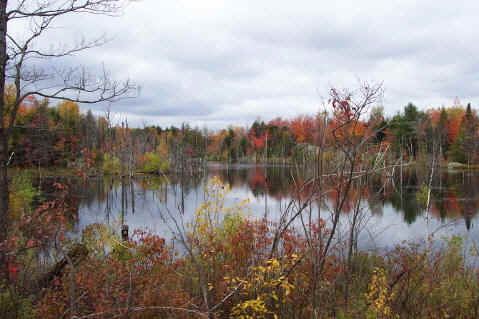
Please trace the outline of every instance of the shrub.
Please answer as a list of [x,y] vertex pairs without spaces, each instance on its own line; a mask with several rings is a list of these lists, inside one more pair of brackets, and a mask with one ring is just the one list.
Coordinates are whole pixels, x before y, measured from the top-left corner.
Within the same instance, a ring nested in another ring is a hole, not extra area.
[[116,157],[107,153],[104,154],[103,163],[103,173],[109,175],[121,174],[120,173],[120,162],[119,158]]
[[41,193],[39,189],[35,188],[32,183],[32,175],[26,172],[22,172],[14,175],[12,180],[10,193],[9,194],[9,199],[10,211],[14,213],[12,216],[18,215],[19,213],[23,212],[27,214],[31,213],[32,207],[32,203],[35,198],[39,198]]
[[144,159],[145,157],[142,167],[137,170],[138,172],[147,173],[158,174],[166,172],[169,168],[169,162],[162,157],[161,155],[162,154],[149,152],[145,154]]

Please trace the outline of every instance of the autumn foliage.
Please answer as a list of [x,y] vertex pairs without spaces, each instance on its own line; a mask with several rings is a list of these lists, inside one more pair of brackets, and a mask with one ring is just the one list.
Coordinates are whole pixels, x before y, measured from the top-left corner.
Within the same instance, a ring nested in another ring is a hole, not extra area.
[[[13,252],[10,267],[9,293],[0,295],[2,316],[10,318],[57,318],[59,314],[80,317],[115,318],[125,316],[132,318],[240,318],[244,317],[259,318],[312,317],[312,297],[321,303],[321,318],[334,318],[339,315],[356,318],[395,318],[410,315],[421,317],[433,314],[464,318],[474,316],[478,304],[472,296],[479,292],[479,282],[474,269],[464,264],[463,241],[455,236],[445,241],[447,247],[428,252],[418,244],[404,244],[383,253],[359,251],[353,260],[354,270],[349,287],[350,296],[346,304],[343,298],[343,283],[346,273],[346,261],[342,256],[343,242],[337,241],[327,255],[321,287],[312,286],[315,261],[310,253],[311,242],[320,252],[330,230],[324,220],[311,225],[312,233],[306,237],[298,228],[290,227],[280,235],[280,245],[271,251],[278,224],[262,219],[254,219],[248,215],[248,201],[243,201],[232,205],[228,204],[229,186],[214,178],[205,190],[205,200],[186,227],[186,233],[172,242],[146,231],[134,231],[128,241],[124,241],[106,224],[92,224],[85,228],[78,239],[69,239],[63,235],[68,226],[68,206],[62,199],[43,205],[30,215],[21,217],[15,227],[7,249]],[[88,256],[76,262],[66,263],[64,268],[48,281],[42,281],[44,271],[49,271],[35,261],[40,251],[57,252],[59,259],[72,248],[79,245],[88,249]],[[68,190],[63,185],[56,185],[59,195]],[[29,297],[32,292],[36,298]]]
[[[231,162],[293,162],[301,164],[312,160],[311,153],[316,147],[332,145],[333,141],[353,137],[357,140],[366,139],[371,148],[384,147],[386,142],[391,145],[388,151],[388,159],[392,161],[402,156],[405,160],[414,160],[430,156],[436,146],[440,147],[442,160],[473,164],[478,160],[477,152],[478,144],[474,142],[478,136],[476,111],[472,110],[465,126],[466,110],[458,101],[452,106],[419,111],[411,102],[405,107],[403,112],[387,118],[382,107],[363,111],[351,99],[352,93],[333,89],[328,104],[315,115],[298,115],[291,119],[275,118],[268,122],[258,119],[246,128],[233,126],[215,131],[192,128],[187,124],[177,127],[148,126],[141,128],[131,128],[126,120],[113,122],[114,116],[109,113],[103,116],[81,113],[78,104],[66,101],[53,106],[48,100],[39,100],[29,96],[19,108],[9,146],[10,152],[16,152],[11,165],[43,167],[60,166],[75,166],[83,171],[78,174],[95,175],[103,170],[105,156],[119,163],[117,170],[106,169],[107,174],[124,174],[128,171],[144,171],[148,156],[157,153],[161,160],[154,171],[163,172],[179,169],[186,159],[204,159]],[[8,105],[9,97],[8,93],[5,97]],[[353,121],[355,125],[344,125]],[[111,168],[111,162],[105,164]]]

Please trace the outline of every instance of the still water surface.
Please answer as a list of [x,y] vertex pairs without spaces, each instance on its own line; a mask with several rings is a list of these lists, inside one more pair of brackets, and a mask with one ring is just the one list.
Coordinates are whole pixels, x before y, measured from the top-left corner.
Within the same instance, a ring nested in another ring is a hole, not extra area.
[[[291,200],[294,187],[293,176],[298,180],[302,174],[290,167],[234,166],[210,165],[205,175],[201,177],[188,177],[172,179],[167,182],[162,178],[154,177],[137,177],[130,183],[121,183],[119,179],[97,178],[81,182],[77,181],[71,187],[71,193],[76,199],[78,207],[78,222],[75,227],[78,233],[88,225],[94,223],[108,223],[116,226],[119,222],[127,223],[131,229],[148,229],[167,238],[172,236],[171,225],[161,217],[167,215],[180,216],[187,222],[204,200],[204,187],[208,179],[218,175],[224,183],[230,184],[232,189],[228,196],[228,204],[238,203],[249,197],[252,218],[260,218],[266,215],[271,221],[278,217],[281,210]],[[476,229],[477,215],[479,208],[479,173],[444,171],[434,176],[429,223],[426,222],[426,214],[419,204],[416,195],[422,181],[427,180],[427,173],[416,170],[409,170],[399,174],[385,184],[384,180],[370,181],[364,190],[366,197],[362,205],[368,220],[367,225],[360,237],[360,242],[363,247],[387,248],[406,240],[417,240],[424,239],[427,232],[434,233],[435,239],[445,235],[461,234],[471,240],[479,241],[479,234]],[[343,230],[347,226],[349,213],[347,206],[343,215]],[[323,218],[327,217],[327,210],[323,209]],[[315,203],[310,209],[318,209]]]

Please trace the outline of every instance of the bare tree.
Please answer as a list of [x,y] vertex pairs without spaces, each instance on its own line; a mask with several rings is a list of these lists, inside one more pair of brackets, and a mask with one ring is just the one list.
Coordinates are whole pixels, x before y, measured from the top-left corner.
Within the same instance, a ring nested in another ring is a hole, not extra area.
[[[8,143],[20,104],[27,96],[34,95],[52,99],[62,99],[82,103],[95,103],[105,101],[113,101],[126,96],[134,91],[134,87],[129,81],[119,82],[112,80],[107,71],[103,70],[99,76],[95,76],[83,67],[60,69],[54,67],[48,68],[47,62],[76,54],[88,49],[104,44],[106,39],[102,37],[88,41],[84,40],[71,46],[60,46],[43,49],[41,44],[45,35],[52,32],[54,23],[62,17],[78,14],[90,14],[113,15],[120,13],[127,0],[37,0],[30,1],[22,0],[1,0],[0,5],[0,159],[0,245],[5,245],[8,232],[8,197],[9,199],[7,168],[9,156]],[[5,249],[0,249],[0,278],[7,278],[7,263]],[[11,82],[15,87],[13,101],[6,105],[5,92],[5,86]],[[8,28],[18,26],[24,29],[21,37],[15,35]]]
[[[322,232],[315,242],[311,227],[312,221],[311,215],[312,211],[309,212],[309,227],[303,227],[311,250],[311,257],[313,261],[313,285],[312,299],[313,313],[315,317],[320,317],[321,307],[321,297],[315,292],[323,278],[327,257],[331,250],[340,222],[341,213],[346,204],[350,199],[356,183],[360,189],[359,180],[375,171],[363,166],[369,159],[363,158],[368,142],[376,132],[366,132],[362,130],[360,118],[366,114],[369,108],[379,102],[382,96],[382,83],[374,83],[360,82],[358,89],[354,91],[348,90],[331,89],[330,94],[329,104],[333,109],[331,128],[330,144],[325,142],[324,137],[318,141],[319,148],[314,185],[316,186],[314,193],[315,200],[322,201],[326,193],[333,194],[333,203],[330,209],[329,224],[330,228],[328,232]],[[348,276],[351,268],[351,259],[360,226],[361,200],[358,200],[354,208],[353,219],[350,226],[348,245]],[[335,164],[330,164],[326,168],[323,162],[323,153],[328,149],[335,158]],[[318,205],[318,213],[317,220],[319,226],[322,216],[321,205]],[[347,292],[344,299],[348,300]],[[322,135],[329,134],[325,131]],[[345,285],[345,291],[349,288]]]

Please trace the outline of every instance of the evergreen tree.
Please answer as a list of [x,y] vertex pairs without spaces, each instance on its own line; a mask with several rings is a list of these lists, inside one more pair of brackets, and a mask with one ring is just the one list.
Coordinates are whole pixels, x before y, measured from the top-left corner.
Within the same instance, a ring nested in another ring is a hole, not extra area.
[[466,112],[461,125],[462,138],[461,139],[461,148],[464,153],[467,164],[472,164],[474,157],[476,148],[477,124],[477,120],[472,111],[470,102],[467,104]]
[[418,130],[418,126],[420,119],[424,117],[424,113],[418,111],[416,105],[409,103],[404,109],[404,115],[397,114],[390,122],[391,132],[394,137],[394,147],[397,153],[401,150],[406,150],[409,156],[415,158],[418,148],[418,142],[417,138]]

